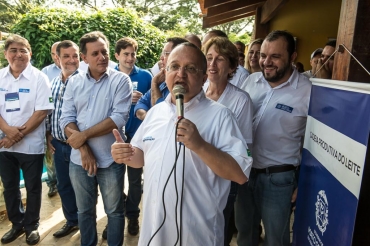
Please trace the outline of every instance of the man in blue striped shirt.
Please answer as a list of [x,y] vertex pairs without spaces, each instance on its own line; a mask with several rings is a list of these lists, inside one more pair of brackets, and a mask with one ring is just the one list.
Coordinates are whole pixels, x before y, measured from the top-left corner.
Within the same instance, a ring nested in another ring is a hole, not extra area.
[[55,168],[58,182],[57,183],[58,191],[61,199],[63,212],[67,221],[63,227],[52,235],[58,238],[66,236],[78,228],[78,221],[76,199],[69,175],[69,166],[71,151],[71,146],[66,143],[67,138],[63,130],[59,126],[59,121],[62,113],[63,97],[67,85],[71,77],[79,73],[79,47],[73,42],[69,40],[66,40],[59,43],[56,48],[56,53],[61,69],[61,73],[51,81],[51,86],[54,105],[54,112],[49,116],[50,128],[47,132],[48,148],[54,156]]
[[63,97],[62,115],[60,121],[60,128],[65,131],[68,138],[67,143],[72,147],[69,170],[71,180],[76,196],[78,211],[78,219],[81,237],[81,245],[97,245],[96,214],[97,186],[99,186],[108,220],[107,239],[108,245],[123,245],[124,221],[123,185],[125,167],[114,162],[109,148],[115,141],[115,136],[111,133],[113,129],[121,129],[127,124],[132,97],[132,84],[129,77],[125,74],[112,69],[108,68],[109,58],[109,42],[103,33],[96,31],[84,35],[80,40],[81,57],[89,65],[87,73],[80,73],[72,77],[69,82]]

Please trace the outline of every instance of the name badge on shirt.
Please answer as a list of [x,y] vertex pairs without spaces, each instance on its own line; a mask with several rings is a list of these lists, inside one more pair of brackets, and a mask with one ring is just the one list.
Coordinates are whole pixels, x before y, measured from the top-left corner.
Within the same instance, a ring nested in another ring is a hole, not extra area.
[[29,93],[30,91],[30,89],[28,89],[20,88],[19,91],[21,93]]
[[282,104],[277,104],[275,108],[278,109],[285,111],[289,113],[292,113],[293,109],[292,107]]
[[18,92],[15,92],[11,93],[6,93],[5,96],[5,100],[6,112],[9,112],[20,111],[20,107],[19,94]]

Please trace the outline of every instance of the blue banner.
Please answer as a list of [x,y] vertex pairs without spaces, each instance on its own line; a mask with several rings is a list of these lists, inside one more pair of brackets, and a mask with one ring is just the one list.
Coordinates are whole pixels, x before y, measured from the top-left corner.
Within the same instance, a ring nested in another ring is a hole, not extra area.
[[297,205],[295,213],[293,232],[293,245],[300,246],[326,245],[347,246],[352,245],[352,240],[357,208],[370,129],[370,85],[350,82],[328,80],[312,79],[313,83],[312,91],[304,143],[298,189]]

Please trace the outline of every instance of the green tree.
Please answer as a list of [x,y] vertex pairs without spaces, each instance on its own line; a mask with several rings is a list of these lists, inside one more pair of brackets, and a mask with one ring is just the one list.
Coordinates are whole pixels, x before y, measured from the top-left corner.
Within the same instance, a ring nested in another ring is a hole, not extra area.
[[112,6],[130,8],[137,11],[139,16],[146,20],[150,20],[151,23],[162,31],[167,31],[174,30],[179,27],[184,28],[193,33],[200,34],[201,32],[201,19],[199,16],[200,11],[197,0],[107,0],[99,3],[95,0],[78,0],[74,1],[70,0],[64,0],[65,3],[73,4],[73,3],[96,10],[102,7]]
[[13,25],[17,22],[16,21],[20,19],[22,15],[26,13],[33,8],[43,5],[45,2],[45,0],[10,0],[12,1],[6,0],[0,0],[0,31],[7,32],[11,31],[10,30],[12,25]]
[[136,39],[139,45],[138,56],[138,65],[145,68],[153,65],[159,58],[164,40],[164,34],[156,28],[140,19],[136,14],[126,9],[121,8],[90,12],[84,11],[69,11],[66,9],[57,9],[35,8],[21,18],[14,26],[11,31],[21,35],[29,40],[32,48],[33,54],[32,58],[34,66],[41,68],[51,63],[50,50],[51,45],[57,41],[69,39],[77,43],[82,35],[88,32],[95,31],[102,31],[110,41],[110,57],[114,60],[114,46],[116,41],[122,37],[127,36]]

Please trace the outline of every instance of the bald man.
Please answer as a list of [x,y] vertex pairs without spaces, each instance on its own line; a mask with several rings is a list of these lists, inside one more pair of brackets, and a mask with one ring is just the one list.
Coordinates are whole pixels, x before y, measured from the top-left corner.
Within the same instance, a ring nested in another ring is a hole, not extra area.
[[56,49],[58,44],[61,42],[59,41],[53,44],[51,48],[51,56],[54,63],[43,68],[41,71],[47,75],[49,79],[49,81],[51,81],[61,73],[61,70],[59,61],[57,59]]

